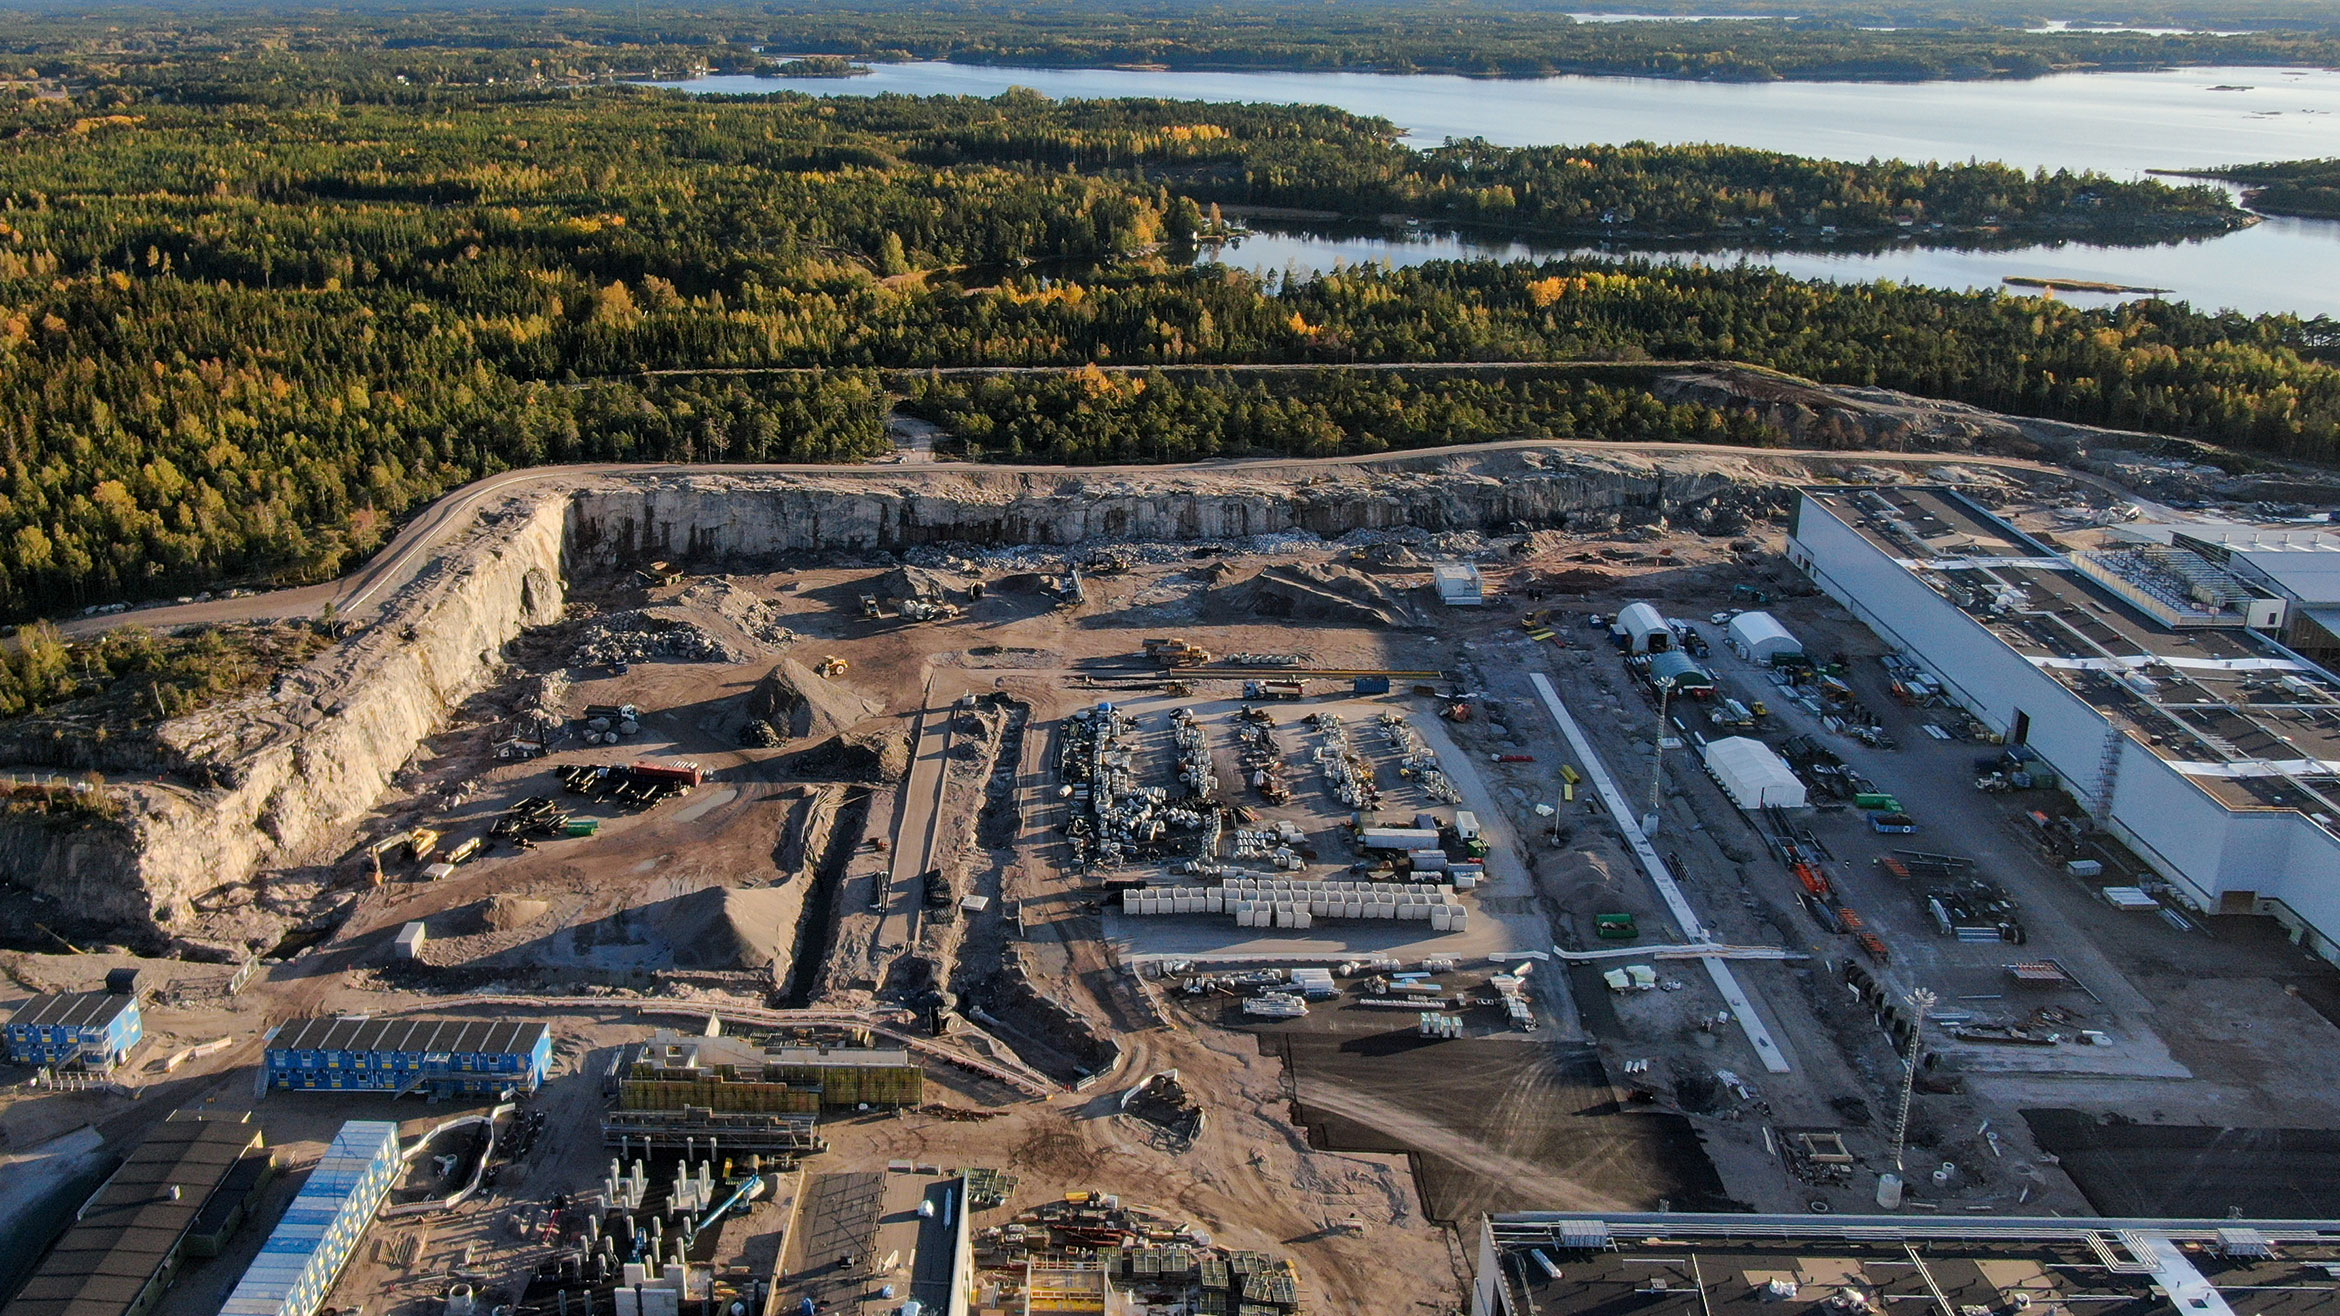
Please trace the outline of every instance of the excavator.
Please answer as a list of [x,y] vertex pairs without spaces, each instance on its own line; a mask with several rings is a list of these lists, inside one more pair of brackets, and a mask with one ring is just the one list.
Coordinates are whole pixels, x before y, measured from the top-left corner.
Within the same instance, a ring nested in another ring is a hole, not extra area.
[[441,836],[438,830],[419,826],[413,829],[391,833],[371,844],[366,851],[372,866],[373,881],[378,884],[384,880],[383,855],[402,849],[405,862],[409,864],[419,863],[435,851]]

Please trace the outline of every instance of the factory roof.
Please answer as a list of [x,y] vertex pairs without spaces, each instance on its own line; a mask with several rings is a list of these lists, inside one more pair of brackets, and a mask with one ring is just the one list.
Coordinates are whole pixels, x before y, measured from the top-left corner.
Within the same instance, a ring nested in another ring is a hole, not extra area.
[[262,1140],[259,1127],[248,1123],[173,1117],[156,1126],[90,1200],[5,1310],[6,1316],[114,1316],[128,1309],[176,1249],[212,1196]]
[[336,1017],[295,1020],[285,1023],[267,1043],[270,1050],[479,1054],[529,1054],[548,1033],[542,1022],[497,1022],[421,1019],[383,1019]]
[[[1636,1316],[1770,1316],[1802,1310],[1969,1312],[2031,1311],[2063,1316],[2118,1311],[2128,1316],[2284,1316],[2327,1308],[2340,1296],[2340,1243],[2316,1234],[2332,1222],[2211,1222],[1833,1217],[1825,1225],[1804,1217],[1639,1217],[1604,1220],[1540,1213],[1493,1216],[1488,1225],[1510,1311],[1564,1315],[1631,1310]],[[1534,1254],[1539,1251],[1561,1274],[1553,1278]]]
[[53,993],[34,996],[18,1007],[8,1020],[11,1025],[53,1027],[102,1027],[135,1002],[135,998],[129,995],[96,991],[79,993]]
[[[1810,499],[1867,539],[2222,803],[2234,809],[2292,809],[2340,821],[2340,682],[2257,632],[2234,625],[2169,625],[2147,613],[2103,579],[2110,569],[2086,571],[2058,547],[2037,540],[1953,491],[1932,486],[1809,487]],[[2200,606],[2215,591],[2206,584],[2179,597]]]

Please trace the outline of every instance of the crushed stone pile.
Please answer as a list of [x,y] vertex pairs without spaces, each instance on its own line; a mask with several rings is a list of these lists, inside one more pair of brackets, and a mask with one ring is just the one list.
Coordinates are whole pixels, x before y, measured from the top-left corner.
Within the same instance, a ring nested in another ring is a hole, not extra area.
[[908,600],[943,601],[951,594],[951,585],[937,572],[918,565],[906,565],[892,568],[877,581],[873,591],[882,601],[896,604]]
[[792,954],[796,918],[802,907],[800,898],[781,889],[708,888],[665,902],[659,930],[678,968],[759,970],[787,962]]
[[860,723],[881,711],[881,704],[815,672],[795,659],[783,659],[762,679],[746,699],[749,722],[764,721],[783,739],[832,736]]
[[1212,592],[1213,609],[1225,615],[1299,621],[1326,621],[1369,626],[1412,626],[1420,623],[1413,607],[1398,591],[1353,568],[1311,563],[1267,566],[1246,578],[1223,584]]
[[678,596],[677,603],[710,609],[735,625],[749,638],[766,645],[784,645],[796,639],[796,635],[784,622],[784,615],[766,600],[727,576],[714,576],[693,583]]
[[588,666],[659,659],[688,662],[733,663],[748,661],[750,656],[696,624],[660,609],[651,608],[623,611],[595,619],[584,627],[570,658],[571,666]]

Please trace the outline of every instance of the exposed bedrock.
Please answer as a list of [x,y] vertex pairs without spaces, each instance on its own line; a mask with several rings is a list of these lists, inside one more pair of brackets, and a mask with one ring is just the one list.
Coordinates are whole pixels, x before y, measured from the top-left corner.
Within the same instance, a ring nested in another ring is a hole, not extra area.
[[789,480],[733,475],[680,476],[598,484],[577,493],[570,519],[569,561],[583,569],[658,558],[701,567],[734,566],[803,551],[895,551],[920,544],[1067,545],[1102,539],[1227,539],[1297,530],[1332,537],[1361,529],[1488,530],[1519,522],[1546,526],[1582,510],[1689,505],[1732,487],[1749,473],[1736,463],[1684,463],[1573,453],[1506,452],[1463,457],[1414,454],[1370,463],[1143,473],[1038,471]]

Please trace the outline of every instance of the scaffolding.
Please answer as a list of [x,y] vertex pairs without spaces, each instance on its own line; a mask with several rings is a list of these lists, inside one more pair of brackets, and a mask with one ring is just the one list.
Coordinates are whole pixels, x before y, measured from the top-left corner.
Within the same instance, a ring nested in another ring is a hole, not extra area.
[[2080,571],[2171,628],[2246,626],[2248,606],[2257,595],[2226,570],[2191,550],[2164,545],[2147,545],[2072,554],[2070,558]]

